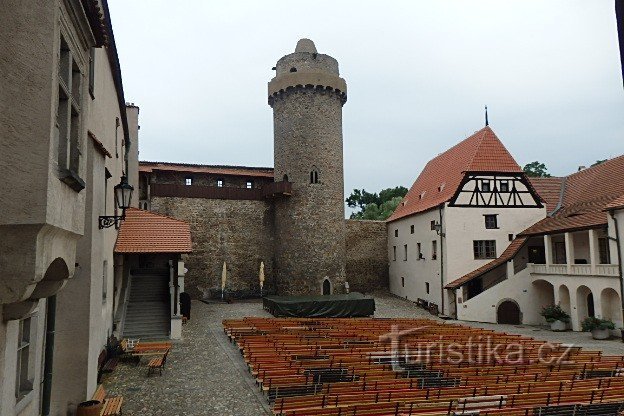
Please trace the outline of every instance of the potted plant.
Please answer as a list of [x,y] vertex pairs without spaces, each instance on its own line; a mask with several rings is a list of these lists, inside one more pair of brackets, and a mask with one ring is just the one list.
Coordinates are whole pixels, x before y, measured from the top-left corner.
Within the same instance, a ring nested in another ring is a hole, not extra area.
[[551,330],[556,331],[565,331],[567,327],[567,323],[570,321],[570,317],[564,309],[558,304],[557,305],[553,305],[542,308],[541,314],[546,320],[550,324]]
[[591,332],[593,339],[602,340],[610,338],[610,331],[616,328],[613,322],[609,320],[592,317],[587,317],[582,323],[582,329],[587,332]]

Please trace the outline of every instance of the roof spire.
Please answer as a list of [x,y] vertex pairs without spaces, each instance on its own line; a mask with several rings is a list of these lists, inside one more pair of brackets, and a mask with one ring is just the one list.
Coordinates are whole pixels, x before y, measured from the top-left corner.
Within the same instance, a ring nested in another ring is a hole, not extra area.
[[486,127],[489,126],[488,113],[488,109],[486,104],[485,109],[485,125]]

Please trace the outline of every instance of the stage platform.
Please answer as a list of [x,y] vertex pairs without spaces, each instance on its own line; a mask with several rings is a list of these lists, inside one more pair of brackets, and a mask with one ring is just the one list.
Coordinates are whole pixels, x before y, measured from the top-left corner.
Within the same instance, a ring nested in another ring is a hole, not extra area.
[[333,317],[337,318],[354,317],[362,317],[373,316],[375,309],[375,299],[357,292],[353,292],[348,294],[316,296],[269,296],[263,298],[263,308],[276,317]]

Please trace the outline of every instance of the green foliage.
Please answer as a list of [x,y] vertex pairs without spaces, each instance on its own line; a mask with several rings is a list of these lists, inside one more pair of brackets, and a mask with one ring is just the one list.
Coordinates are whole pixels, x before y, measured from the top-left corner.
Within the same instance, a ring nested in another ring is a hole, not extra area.
[[592,167],[596,166],[607,161],[609,159],[601,159],[603,160],[598,160],[590,166]]
[[347,205],[352,208],[359,208],[359,210],[351,214],[351,219],[380,220],[385,220],[392,214],[407,192],[407,188],[401,186],[384,189],[378,193],[370,193],[365,190],[354,189],[350,196],[346,199]]
[[525,165],[523,169],[527,176],[532,177],[551,177],[551,175],[547,172],[547,168],[545,164],[538,161],[534,161]]
[[615,329],[615,325],[612,321],[605,319],[601,319],[593,317],[587,317],[582,323],[582,327],[583,331],[589,332],[595,329],[608,329],[612,330]]
[[543,308],[541,314],[549,324],[558,320],[566,323],[570,321],[570,316],[566,312],[559,304],[555,305],[551,305]]

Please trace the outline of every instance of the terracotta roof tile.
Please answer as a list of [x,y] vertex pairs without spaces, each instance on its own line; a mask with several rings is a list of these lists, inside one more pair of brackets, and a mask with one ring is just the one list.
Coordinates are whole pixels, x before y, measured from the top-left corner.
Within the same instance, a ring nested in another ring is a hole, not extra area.
[[130,207],[126,212],[126,217],[120,227],[114,251],[118,253],[188,253],[192,251],[191,233],[189,225],[185,222],[150,212]]
[[275,169],[267,167],[254,167],[236,166],[214,165],[205,165],[163,162],[159,162],[139,161],[139,172],[168,171],[190,173],[202,173],[220,175],[273,178]]
[[624,208],[624,194],[614,200],[610,203],[605,206],[605,210],[611,210],[620,209]]
[[444,289],[455,289],[480,276],[488,272],[512,259],[523,246],[527,239],[526,237],[518,237],[512,241],[505,251],[496,259],[480,267],[456,280],[446,285]]
[[538,194],[543,200],[546,206],[547,212],[551,212],[558,206],[561,195],[561,188],[565,178],[553,177],[548,178],[538,177],[528,177],[531,184]]
[[411,215],[431,209],[450,200],[457,190],[466,172],[482,172],[523,173],[521,169],[490,127],[485,127],[440,155],[429,161],[399,206],[387,221],[393,221]]

